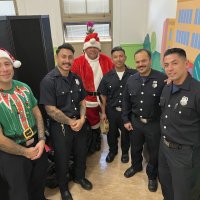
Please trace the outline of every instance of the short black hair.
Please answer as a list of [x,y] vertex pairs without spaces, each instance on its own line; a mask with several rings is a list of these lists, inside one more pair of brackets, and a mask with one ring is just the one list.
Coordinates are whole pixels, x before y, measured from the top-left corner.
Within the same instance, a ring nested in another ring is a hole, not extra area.
[[112,47],[111,54],[111,56],[114,52],[118,51],[122,51],[125,55],[125,51],[121,46],[117,46],[113,48]]
[[139,53],[143,52],[143,51],[147,53],[150,60],[151,58],[151,52],[147,49],[143,48],[138,50],[134,53],[134,58],[136,54],[137,55]]
[[67,49],[72,51],[74,55],[75,52],[74,47],[69,43],[65,43],[61,45],[57,48],[56,53],[58,56],[58,52],[59,53],[61,49]]
[[169,55],[173,54],[177,54],[181,57],[184,57],[186,59],[187,58],[185,50],[181,48],[169,48],[171,49],[167,49],[164,54],[163,58]]

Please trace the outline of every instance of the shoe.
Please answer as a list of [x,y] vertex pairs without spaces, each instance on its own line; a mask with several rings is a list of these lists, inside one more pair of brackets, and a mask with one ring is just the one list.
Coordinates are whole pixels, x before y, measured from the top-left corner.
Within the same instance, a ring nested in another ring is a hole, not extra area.
[[114,159],[116,155],[117,154],[115,154],[111,152],[109,152],[106,158],[106,162],[111,163]]
[[70,194],[69,190],[65,190],[67,191],[61,192],[61,196],[62,200],[73,200],[71,193]]
[[129,161],[129,155],[127,154],[122,154],[121,161],[123,163],[128,163]]
[[83,189],[87,190],[91,190],[92,188],[93,187],[91,182],[85,178],[78,180],[74,180],[75,183],[80,184]]
[[158,184],[156,179],[152,179],[154,180],[149,180],[148,183],[148,187],[149,191],[154,192],[156,192],[158,187]]
[[132,166],[130,167],[125,171],[124,176],[127,178],[129,178],[133,176],[138,172],[142,171],[142,167],[137,169],[134,169]]

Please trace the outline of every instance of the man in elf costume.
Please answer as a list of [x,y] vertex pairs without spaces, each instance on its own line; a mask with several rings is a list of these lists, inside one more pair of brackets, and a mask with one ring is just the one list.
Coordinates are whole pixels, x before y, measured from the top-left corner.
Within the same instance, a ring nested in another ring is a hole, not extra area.
[[44,194],[45,180],[47,164],[47,158],[44,150],[45,140],[43,119],[40,111],[37,105],[37,101],[33,95],[32,91],[26,84],[19,81],[13,80],[14,71],[13,67],[20,67],[21,63],[15,60],[11,54],[4,49],[0,49],[0,123],[0,175],[8,186],[9,190],[8,192],[9,196],[9,200],[45,200]]
[[[99,38],[97,33],[93,32],[91,33],[89,32],[85,39],[83,48],[84,54],[74,60],[73,66],[71,70],[82,78],[83,84],[85,89],[87,93],[86,100],[86,116],[91,127],[92,131],[92,140],[91,144],[89,148],[89,153],[93,153],[96,151],[100,150],[101,146],[100,128],[100,118],[99,114],[100,110],[99,102],[99,95],[97,91],[98,87],[103,76],[113,68],[113,64],[110,58],[104,54],[100,52],[101,50],[101,46]],[[93,31],[95,29],[90,29]]]

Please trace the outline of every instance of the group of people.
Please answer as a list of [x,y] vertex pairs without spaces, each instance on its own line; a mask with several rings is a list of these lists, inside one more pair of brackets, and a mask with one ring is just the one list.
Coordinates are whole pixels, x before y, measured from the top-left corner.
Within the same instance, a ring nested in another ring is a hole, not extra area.
[[[131,153],[131,165],[124,173],[125,178],[130,178],[143,169],[142,162],[143,158],[142,153],[145,142],[149,156],[146,172],[148,177],[148,190],[155,193],[160,180],[164,200],[200,200],[200,194],[200,104],[200,83],[191,77],[187,70],[188,63],[185,51],[179,48],[168,49],[163,56],[163,67],[166,74],[157,71],[152,68],[151,53],[145,49],[139,49],[134,55],[137,70],[128,68],[125,64],[126,56],[124,49],[120,47],[114,47],[111,51],[111,58],[101,53],[101,45],[97,33],[90,33],[85,39],[83,50],[84,54],[74,60],[74,49],[71,44],[65,43],[56,49],[56,67],[43,78],[40,85],[40,98],[39,103],[43,105],[50,120],[50,133],[55,154],[56,173],[62,200],[69,200],[73,199],[68,187],[69,162],[72,154],[74,163],[72,180],[86,190],[91,190],[93,185],[85,176],[87,152],[93,153],[101,149],[100,121],[109,120],[109,131],[107,135],[109,151],[105,161],[109,163],[113,161],[118,152],[118,140],[121,135],[121,163],[129,163],[129,148]],[[9,200],[41,200],[45,199],[44,195],[45,179],[47,167],[47,158],[44,148],[45,142],[44,125],[41,113],[37,105],[37,101],[30,88],[26,84],[13,79],[14,71],[13,67],[19,67],[19,61],[16,61],[12,55],[4,49],[0,49],[0,175],[9,186]],[[91,127],[92,138],[88,146],[87,124]]]

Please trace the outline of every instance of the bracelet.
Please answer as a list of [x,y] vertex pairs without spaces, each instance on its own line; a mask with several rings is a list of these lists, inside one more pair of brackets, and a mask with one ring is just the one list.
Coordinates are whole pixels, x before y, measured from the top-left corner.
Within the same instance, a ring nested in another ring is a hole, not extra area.
[[39,141],[44,140],[46,143],[46,136],[44,135],[40,136],[42,135],[38,135],[38,139]]

